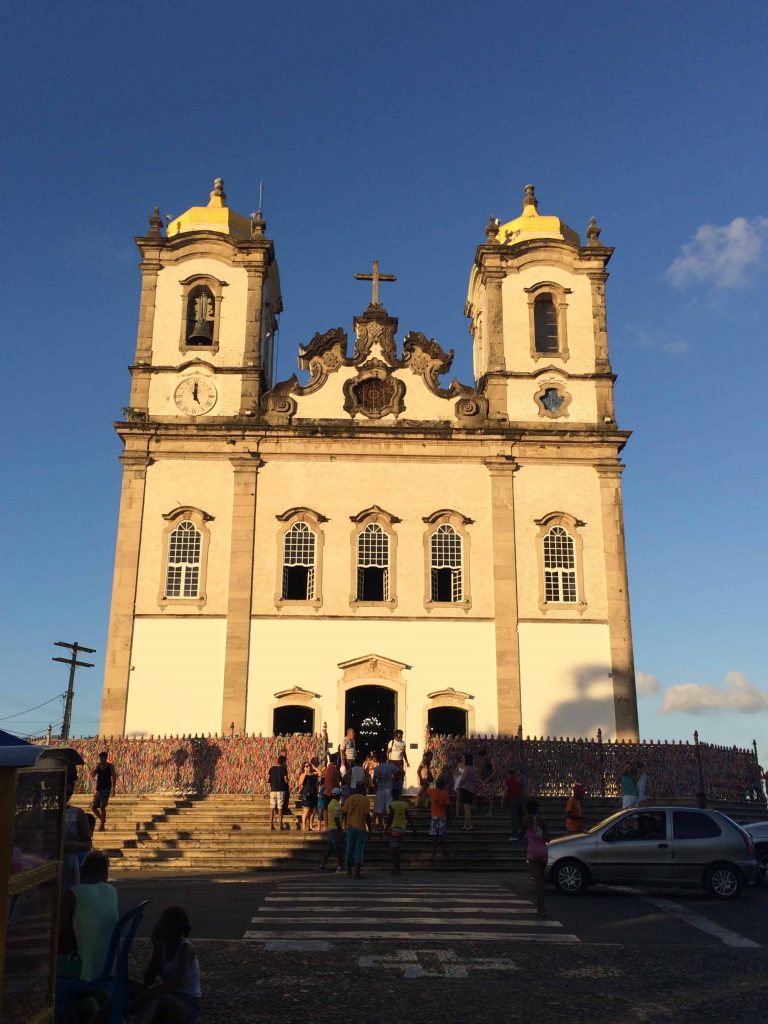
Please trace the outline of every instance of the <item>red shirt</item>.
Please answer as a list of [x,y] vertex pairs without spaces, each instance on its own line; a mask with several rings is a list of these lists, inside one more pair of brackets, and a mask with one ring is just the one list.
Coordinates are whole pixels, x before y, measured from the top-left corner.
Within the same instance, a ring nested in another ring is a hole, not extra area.
[[327,797],[332,796],[332,790],[339,786],[340,778],[339,771],[335,764],[332,762],[325,768],[324,779],[324,792]]
[[447,809],[450,802],[450,798],[447,791],[433,787],[426,790],[431,802],[431,816],[434,818],[447,818]]
[[508,800],[516,800],[522,798],[523,794],[522,784],[519,778],[515,776],[516,777],[509,777],[505,780],[506,794]]

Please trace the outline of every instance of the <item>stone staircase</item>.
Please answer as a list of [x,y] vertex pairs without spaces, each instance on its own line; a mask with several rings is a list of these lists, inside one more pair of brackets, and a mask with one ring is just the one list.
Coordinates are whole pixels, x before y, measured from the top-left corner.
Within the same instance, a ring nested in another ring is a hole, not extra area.
[[[317,866],[326,848],[325,837],[318,833],[299,832],[299,815],[292,812],[285,819],[291,829],[273,833],[269,827],[269,807],[265,798],[236,795],[217,795],[205,797],[177,797],[154,794],[145,796],[117,795],[109,803],[106,833],[94,833],[94,846],[105,851],[111,858],[113,871],[147,870],[172,873],[307,869]],[[474,817],[475,832],[464,834],[455,818],[449,823],[448,844],[451,859],[438,858],[435,870],[524,871],[524,844],[509,842],[510,830],[507,810],[496,807],[493,818],[487,819],[484,807]],[[401,853],[404,867],[429,867],[431,846],[428,811],[411,808],[418,836],[408,834]],[[542,798],[540,808],[553,836],[564,833],[564,798]],[[718,807],[739,822],[767,817],[765,806],[753,804],[724,804]],[[589,823],[596,823],[619,808],[616,800],[595,798],[584,801],[585,814]],[[370,868],[390,866],[388,843],[375,837],[367,845],[366,860]],[[90,798],[79,794],[72,801],[88,811]]]

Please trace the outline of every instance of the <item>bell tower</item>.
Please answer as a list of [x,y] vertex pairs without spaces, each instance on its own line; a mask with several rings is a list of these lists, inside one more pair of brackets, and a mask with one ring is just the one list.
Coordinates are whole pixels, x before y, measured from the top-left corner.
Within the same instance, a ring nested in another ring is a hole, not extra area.
[[[195,620],[195,636],[203,651],[218,652],[215,621],[227,621],[225,653],[215,654],[225,664],[223,714],[227,726],[237,715],[228,702],[235,692],[234,707],[242,707],[248,658],[243,654],[250,613],[248,600],[257,460],[247,455],[234,459],[225,429],[236,425],[244,431],[259,418],[261,396],[272,387],[275,330],[282,305],[278,268],[261,210],[246,218],[228,207],[222,179],[216,178],[207,206],[194,206],[169,221],[164,235],[159,208],[154,209],[147,234],[137,238],[142,279],[137,344],[131,370],[131,397],[116,428],[124,444],[123,473],[102,705],[101,734],[121,735],[126,728],[129,688],[155,660],[144,653],[154,641],[139,631],[153,616],[162,615],[171,631]],[[233,553],[229,593],[205,584],[204,558],[215,515],[209,509],[228,489],[238,513],[228,534],[224,533],[220,514],[214,543],[229,546]],[[157,588],[157,522],[166,523],[169,537],[178,526],[193,538],[195,562],[190,583],[181,585],[163,568]],[[176,645],[177,651],[194,649],[187,640]],[[197,648],[194,665],[203,664]]]
[[582,245],[578,234],[558,217],[540,214],[533,184],[526,186],[521,215],[503,224],[491,216],[486,229],[486,242],[477,249],[465,311],[470,320],[476,380],[483,382],[493,417],[513,423],[538,423],[572,428],[577,423],[600,429],[614,429],[613,378],[608,352],[605,301],[606,266],[614,250],[599,243],[601,230],[593,217],[588,227],[586,245]]
[[149,219],[149,233],[135,240],[141,254],[142,287],[136,355],[131,369],[132,385],[127,417],[135,421],[206,417],[205,423],[257,415],[261,395],[271,387],[277,318],[282,309],[278,270],[272,242],[265,236],[266,225],[260,210],[247,219],[229,208],[221,178],[216,179],[207,206],[196,206],[169,220],[165,237],[158,208]]
[[[600,243],[601,230],[593,216],[586,230],[586,242],[557,216],[540,214],[533,184],[525,186],[521,215],[504,223],[491,216],[471,271],[465,313],[469,317],[477,388],[488,399],[489,417],[511,436],[509,494],[500,494],[500,529],[508,528],[506,509],[513,505],[519,577],[539,575],[539,602],[534,602],[521,587],[516,635],[521,676],[523,708],[534,709],[552,676],[551,651],[572,644],[573,662],[600,664],[612,693],[616,733],[621,738],[636,738],[638,728],[622,506],[620,453],[630,435],[616,426],[613,390],[614,376],[609,358],[605,300],[606,268],[614,250]],[[563,684],[563,693],[572,687],[574,707],[600,688],[579,672]],[[580,622],[583,635],[596,629],[594,645],[588,657],[575,651],[573,625]],[[564,591],[553,582],[567,561],[572,580],[570,590]],[[525,551],[536,549],[539,565],[525,567]],[[553,549],[561,541],[569,547],[566,557]],[[591,571],[591,579],[579,577],[580,565]],[[496,602],[506,598],[502,587]],[[583,543],[583,562],[577,549]]]

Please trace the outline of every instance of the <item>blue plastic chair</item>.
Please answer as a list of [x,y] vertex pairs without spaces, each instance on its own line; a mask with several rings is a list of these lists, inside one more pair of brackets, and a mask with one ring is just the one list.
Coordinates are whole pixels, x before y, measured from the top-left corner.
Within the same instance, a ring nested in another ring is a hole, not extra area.
[[145,900],[124,914],[118,921],[113,931],[103,967],[100,976],[90,981],[70,980],[58,980],[56,988],[56,1024],[71,1024],[75,1000],[80,996],[91,993],[107,995],[111,1003],[111,1024],[124,1024],[128,1000],[128,964],[131,947],[149,900]]

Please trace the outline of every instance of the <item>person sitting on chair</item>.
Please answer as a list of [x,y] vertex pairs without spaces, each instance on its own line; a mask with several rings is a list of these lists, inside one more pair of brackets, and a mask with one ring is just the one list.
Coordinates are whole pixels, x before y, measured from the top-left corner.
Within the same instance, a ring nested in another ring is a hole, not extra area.
[[60,954],[71,959],[76,953],[80,963],[79,979],[83,981],[91,981],[99,977],[103,968],[112,934],[119,917],[117,891],[108,881],[109,871],[109,858],[101,851],[92,851],[85,859],[81,868],[81,882],[63,893],[61,906],[59,950]]
[[173,906],[163,911],[152,933],[153,953],[144,975],[145,990],[135,1000],[134,1007],[138,1014],[138,1024],[171,1020],[180,1024],[194,1024],[200,1012],[201,1002],[200,969],[195,947],[188,939],[191,928],[187,914],[181,907]]

